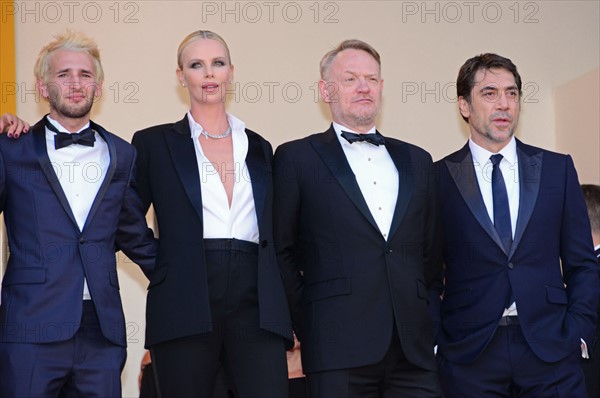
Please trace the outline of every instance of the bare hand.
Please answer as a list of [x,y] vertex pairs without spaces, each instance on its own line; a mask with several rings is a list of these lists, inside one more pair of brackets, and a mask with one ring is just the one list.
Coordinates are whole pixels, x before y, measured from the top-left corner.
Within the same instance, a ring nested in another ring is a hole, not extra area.
[[19,137],[21,133],[26,133],[29,131],[30,125],[26,122],[20,119],[16,116],[10,113],[6,113],[0,116],[0,134],[6,133],[8,137],[20,138]]

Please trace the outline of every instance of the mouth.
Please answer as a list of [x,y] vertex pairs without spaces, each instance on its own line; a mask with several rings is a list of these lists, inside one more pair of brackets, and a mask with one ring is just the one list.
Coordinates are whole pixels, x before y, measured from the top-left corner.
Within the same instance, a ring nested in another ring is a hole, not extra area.
[[492,118],[492,121],[496,126],[501,127],[505,127],[509,126],[512,122],[512,118],[511,118],[507,116],[497,116]]
[[216,83],[203,83],[202,85],[202,89],[208,92],[214,92],[218,90],[220,86]]
[[357,98],[359,99],[355,99],[354,102],[360,104],[369,104],[373,103],[373,100],[370,98]]
[[85,95],[81,93],[82,94],[74,94],[67,96],[67,100],[73,102],[79,102],[84,100],[85,99]]

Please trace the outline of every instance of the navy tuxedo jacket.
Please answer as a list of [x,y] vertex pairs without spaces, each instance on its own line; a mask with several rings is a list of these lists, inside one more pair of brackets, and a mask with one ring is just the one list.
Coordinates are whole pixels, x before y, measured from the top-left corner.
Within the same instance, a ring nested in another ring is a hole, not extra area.
[[433,335],[428,303],[428,288],[441,268],[432,247],[435,230],[435,181],[431,156],[420,148],[398,140],[386,138],[386,147],[399,173],[399,190],[388,241],[382,236],[363,196],[334,130],[331,126],[328,131],[281,145],[275,153],[275,225],[279,264],[282,269],[295,329],[302,344],[303,369],[307,372],[357,367],[375,363],[383,359],[390,345],[392,334],[396,329],[406,356],[410,362],[427,369],[436,369],[433,351]]
[[[138,190],[146,209],[152,204],[157,217],[160,236],[156,271],[150,283],[147,301],[146,347],[182,337],[206,333],[213,329],[207,282],[207,275],[203,243],[203,218],[200,180],[196,155],[188,120],[186,115],[180,122],[156,126],[135,133],[132,143],[138,149]],[[282,336],[288,340],[288,344],[293,344],[291,323],[281,277],[277,266],[273,241],[272,212],[273,199],[272,174],[272,149],[269,143],[257,134],[247,129],[249,145],[246,162],[251,180],[259,230],[258,277],[258,297],[261,328]]]
[[548,362],[557,361],[580,349],[580,338],[584,339],[590,347],[593,342],[599,294],[598,265],[594,255],[585,203],[571,157],[527,145],[517,140],[518,170],[520,189],[519,211],[514,239],[510,253],[506,253],[486,210],[474,172],[473,161],[468,145],[436,163],[439,175],[438,190],[444,239],[445,281],[444,295],[441,305],[441,328],[439,336],[439,352],[451,362],[470,363],[482,353],[497,328],[512,288],[523,334],[534,353],[541,359]]
[[[109,148],[110,160],[108,170],[104,170],[103,181],[86,220],[83,230],[79,229],[56,173],[70,171],[60,165],[54,170],[47,153],[43,119],[17,141],[0,134],[0,209],[4,214],[9,242],[10,255],[2,284],[2,298],[0,308],[0,342],[43,343],[61,341],[71,338],[79,328],[81,319],[84,275],[96,309],[103,335],[112,342],[122,346],[126,345],[124,318],[119,291],[115,251],[120,249],[141,267],[149,276],[154,266],[156,243],[151,230],[147,227],[141,202],[134,189],[135,163],[135,150],[131,145],[92,122],[90,124],[105,140]],[[84,165],[80,165],[74,172],[81,172]]]

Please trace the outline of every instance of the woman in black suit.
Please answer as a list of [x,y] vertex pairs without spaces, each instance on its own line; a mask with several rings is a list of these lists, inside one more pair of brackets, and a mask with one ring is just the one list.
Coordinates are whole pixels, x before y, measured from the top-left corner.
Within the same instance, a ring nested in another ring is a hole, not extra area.
[[136,133],[132,142],[138,152],[137,170],[138,182],[137,188],[146,207],[153,205],[160,233],[160,244],[155,273],[148,288],[146,346],[150,348],[159,387],[163,397],[210,397],[217,371],[222,365],[238,397],[287,397],[288,391],[285,346],[291,347],[292,331],[284,291],[275,257],[272,229],[272,149],[269,143],[225,110],[225,96],[234,71],[227,45],[219,35],[208,31],[197,31],[186,37],[179,47],[177,77],[189,93],[190,111],[178,122],[151,127]]

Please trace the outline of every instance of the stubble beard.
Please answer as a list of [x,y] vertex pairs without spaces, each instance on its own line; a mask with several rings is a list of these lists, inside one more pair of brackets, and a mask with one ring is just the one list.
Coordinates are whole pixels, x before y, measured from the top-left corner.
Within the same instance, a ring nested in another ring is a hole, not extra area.
[[63,101],[61,95],[55,96],[50,96],[49,101],[50,107],[54,110],[60,115],[67,118],[78,119],[84,117],[90,113],[94,102],[95,94],[95,89],[90,96],[86,96],[83,102],[81,102],[74,104],[69,104],[65,98]]

